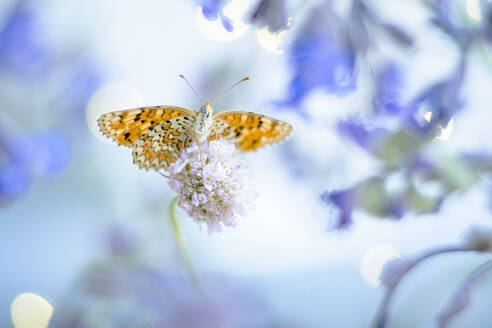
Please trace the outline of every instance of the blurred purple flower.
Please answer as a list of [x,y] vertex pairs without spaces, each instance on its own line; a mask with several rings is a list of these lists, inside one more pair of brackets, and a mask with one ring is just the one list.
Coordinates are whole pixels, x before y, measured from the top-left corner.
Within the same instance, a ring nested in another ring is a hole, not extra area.
[[223,9],[225,5],[225,0],[195,0],[202,9],[202,13],[204,17],[208,20],[213,21],[217,20],[219,18],[224,28],[229,32],[233,31],[234,27],[229,17],[223,14]]
[[0,124],[0,153],[2,161],[0,163],[0,201],[10,201],[15,199],[27,192],[35,176],[39,176],[44,177],[59,174],[68,165],[70,154],[70,149],[66,140],[60,133],[53,131],[30,135],[16,128],[11,120],[4,119]]
[[[406,121],[409,127],[413,128],[413,130],[420,133],[427,134],[435,131],[436,126],[447,126],[450,120],[459,110],[463,108],[464,102],[460,96],[460,90],[463,82],[466,69],[466,58],[463,56],[459,63],[457,68],[453,74],[447,79],[432,85],[410,102],[407,106],[406,117]],[[422,108],[424,108],[432,113],[428,122],[424,122]]]
[[18,1],[13,7],[10,13],[7,15],[4,26],[0,28],[0,68],[4,70],[10,70],[19,73],[29,75],[37,72],[44,67],[48,58],[48,50],[36,21],[33,13],[28,6],[25,1]]
[[90,98],[97,89],[103,84],[104,78],[103,74],[99,67],[92,60],[85,58],[75,58],[71,60],[70,67],[70,74],[60,95],[60,101],[63,109],[73,114],[75,121],[85,127],[86,106]]
[[127,256],[132,255],[136,253],[138,248],[138,239],[135,232],[124,228],[124,227],[114,224],[107,229],[105,241],[110,254],[114,256]]
[[278,104],[283,105],[298,105],[306,95],[318,88],[323,88],[328,92],[340,95],[346,94],[355,90],[357,77],[356,66],[356,55],[350,41],[347,30],[344,26],[329,9],[322,7],[313,11],[295,40],[289,50],[290,60],[293,70],[293,76],[288,89],[288,95],[284,101]]
[[398,26],[393,24],[387,23],[383,23],[381,26],[386,33],[395,41],[399,44],[405,47],[412,47],[414,44],[414,40],[412,36]]
[[31,155],[34,160],[32,164],[37,174],[43,176],[55,176],[61,173],[67,167],[70,160],[70,147],[65,137],[60,133],[56,131],[47,132],[35,134],[31,136]]
[[459,45],[463,46],[469,43],[473,37],[474,31],[460,21],[459,22],[461,14],[459,8],[455,5],[459,2],[446,0],[431,0],[427,2],[433,10],[433,15],[431,22],[454,40]]
[[379,128],[371,128],[364,124],[360,121],[356,119],[349,119],[339,122],[337,129],[340,134],[348,138],[362,148],[366,150],[371,153],[377,152],[377,146],[381,139],[387,132],[385,129]]
[[337,222],[334,225],[335,228],[340,229],[347,228],[353,223],[352,216],[352,212],[355,206],[356,200],[356,194],[354,189],[341,189],[328,192],[330,191],[325,191],[320,197],[323,202],[329,205],[334,205],[338,209],[339,213]]
[[405,110],[405,106],[402,95],[402,91],[404,84],[403,76],[401,70],[393,63],[389,61],[381,70],[377,76],[376,81],[376,94],[373,99],[373,103],[376,114],[389,115],[401,115]]
[[285,0],[261,0],[256,7],[253,12],[250,18],[250,24],[256,24],[258,27],[262,27],[266,26],[270,32],[277,32],[286,28],[288,24],[288,19],[285,4]]
[[[189,281],[181,276],[161,271],[134,261],[106,261],[85,272],[78,282],[77,288],[71,288],[75,293],[67,297],[64,303],[57,307],[57,312],[49,327],[69,327],[73,328],[90,327],[94,328],[105,327],[181,327],[185,328],[198,327],[277,327],[277,323],[272,318],[267,305],[263,299],[248,286],[244,286],[224,276],[207,274],[201,277],[201,292]],[[101,307],[108,310],[101,313]]]

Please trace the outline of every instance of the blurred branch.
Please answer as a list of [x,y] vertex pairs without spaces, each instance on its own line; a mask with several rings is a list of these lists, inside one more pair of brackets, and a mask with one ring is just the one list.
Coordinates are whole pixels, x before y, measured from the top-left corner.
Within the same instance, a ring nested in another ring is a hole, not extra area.
[[[375,317],[373,321],[372,327],[377,328],[383,328],[387,326],[389,309],[394,294],[401,281],[411,270],[424,261],[437,255],[461,252],[492,252],[492,227],[480,227],[476,226],[471,229],[464,239],[463,244],[454,246],[444,246],[428,250],[416,257],[402,258],[395,259],[387,263],[384,267],[380,277],[381,283],[387,288]],[[441,314],[440,321],[446,323],[450,318],[466,306],[462,299],[469,293],[470,286],[483,275],[490,270],[492,270],[492,259],[471,274],[455,295],[450,304]]]
[[472,287],[480,280],[484,278],[488,274],[492,273],[492,259],[487,261],[478,267],[473,270],[466,278],[459,288],[455,292],[452,297],[441,312],[438,317],[438,327],[442,328],[446,328],[448,324],[454,317],[465,309],[469,305],[470,301],[470,296]]
[[[424,261],[434,256],[449,253],[475,251],[472,248],[463,246],[446,246],[428,251],[413,259],[397,259],[394,263],[393,261],[389,262],[385,268],[386,272],[383,272],[381,279],[387,288],[384,295],[372,325],[375,328],[382,328],[387,327],[389,309],[393,296],[403,277],[407,275],[411,270]],[[392,263],[394,264],[392,268],[387,267]]]

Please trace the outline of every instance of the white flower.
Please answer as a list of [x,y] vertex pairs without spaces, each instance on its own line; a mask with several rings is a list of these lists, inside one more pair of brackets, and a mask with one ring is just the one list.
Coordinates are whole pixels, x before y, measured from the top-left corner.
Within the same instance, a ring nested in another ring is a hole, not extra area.
[[469,247],[477,251],[488,252],[492,251],[492,228],[483,226],[472,226],[469,231],[465,238],[465,244]]
[[252,200],[258,195],[249,187],[250,177],[244,163],[237,158],[234,145],[224,140],[220,139],[200,144],[201,152],[196,144],[181,152],[180,158],[169,166],[169,185],[178,195],[180,207],[198,223],[203,223],[207,225],[209,234],[222,231],[223,226],[235,226],[237,217],[244,215],[253,208]]

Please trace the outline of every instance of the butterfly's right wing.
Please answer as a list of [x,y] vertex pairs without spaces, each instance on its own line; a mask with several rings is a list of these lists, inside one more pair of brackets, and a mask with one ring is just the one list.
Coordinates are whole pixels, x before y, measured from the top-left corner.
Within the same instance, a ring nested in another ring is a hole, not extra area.
[[214,125],[210,133],[209,139],[212,140],[218,137],[228,140],[235,144],[237,149],[242,152],[253,151],[263,146],[279,142],[284,140],[292,133],[293,129],[292,125],[286,122],[264,115],[252,112],[240,111],[225,111],[214,114]]
[[181,117],[191,120],[196,116],[197,111],[175,106],[151,106],[107,113],[99,117],[98,122],[100,128],[103,133],[114,140],[121,145],[130,146],[151,128],[154,128],[170,119]]

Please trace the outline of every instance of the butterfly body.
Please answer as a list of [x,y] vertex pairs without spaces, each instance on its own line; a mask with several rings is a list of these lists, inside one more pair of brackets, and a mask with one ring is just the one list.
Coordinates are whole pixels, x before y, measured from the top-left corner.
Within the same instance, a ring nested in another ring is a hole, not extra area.
[[98,119],[98,123],[103,133],[121,145],[132,147],[133,160],[136,165],[145,169],[167,169],[168,165],[177,160],[182,149],[186,149],[193,142],[201,143],[218,138],[224,138],[235,144],[238,151],[245,152],[255,150],[265,145],[274,143],[284,140],[294,129],[289,123],[256,113],[243,111],[228,111],[213,113],[212,103],[208,102],[198,111],[175,106],[155,106],[138,108],[104,114]]
[[195,118],[195,125],[194,123],[195,128],[194,130],[196,134],[199,144],[207,140],[214,122],[213,113],[213,108],[211,103],[207,101],[205,105],[201,107],[200,111],[197,114]]

